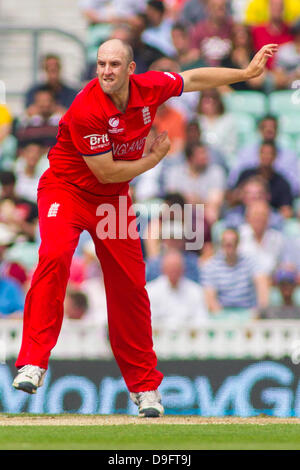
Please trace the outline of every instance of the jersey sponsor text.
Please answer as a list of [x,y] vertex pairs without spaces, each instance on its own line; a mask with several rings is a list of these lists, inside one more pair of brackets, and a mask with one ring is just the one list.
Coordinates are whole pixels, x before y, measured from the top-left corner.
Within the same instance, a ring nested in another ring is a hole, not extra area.
[[114,156],[122,156],[135,152],[142,150],[145,144],[146,138],[147,137],[143,137],[143,138],[132,141],[125,143],[112,143],[113,153]]

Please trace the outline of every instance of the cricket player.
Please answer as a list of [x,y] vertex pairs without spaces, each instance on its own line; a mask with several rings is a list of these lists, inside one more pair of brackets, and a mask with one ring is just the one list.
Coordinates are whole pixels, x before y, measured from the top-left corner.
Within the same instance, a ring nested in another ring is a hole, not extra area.
[[[140,417],[158,417],[164,413],[158,388],[164,376],[157,368],[157,359],[153,349],[150,306],[145,286],[145,267],[128,189],[130,180],[157,165],[169,151],[170,143],[166,132],[159,135],[153,142],[147,155],[143,155],[144,146],[158,107],[172,96],[180,96],[182,92],[199,91],[250,79],[260,75],[263,71],[268,58],[272,57],[277,48],[274,44],[265,45],[254,57],[246,69],[214,68],[202,68],[176,73],[152,71],[136,75],[132,48],[121,40],[114,39],[105,42],[99,47],[97,61],[97,77],[89,82],[78,94],[69,109],[60,121],[56,144],[49,151],[49,167],[40,179],[38,190],[39,223],[41,239],[39,259],[25,303],[22,344],[16,363],[18,373],[12,386],[31,394],[41,386],[47,369],[50,353],[57,341],[63,318],[63,305],[72,257],[82,231],[87,230],[93,239],[97,255],[102,266],[107,300],[108,324],[111,347],[133,401],[138,407]],[[105,211],[108,207],[114,209],[115,219],[111,221],[113,236],[103,236]],[[118,235],[121,222],[125,216],[126,234]],[[124,211],[124,199],[128,210]]]

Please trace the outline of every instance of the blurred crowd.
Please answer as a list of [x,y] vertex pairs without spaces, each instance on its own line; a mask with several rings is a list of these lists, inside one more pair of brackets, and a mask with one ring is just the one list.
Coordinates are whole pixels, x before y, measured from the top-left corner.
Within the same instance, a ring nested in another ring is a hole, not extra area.
[[[26,294],[38,259],[39,238],[37,200],[36,193],[39,178],[48,166],[47,153],[56,140],[59,120],[81,88],[95,76],[96,53],[100,44],[110,38],[119,38],[132,44],[138,74],[152,70],[178,72],[197,67],[215,66],[245,68],[256,52],[267,42],[280,45],[275,57],[268,61],[265,73],[258,78],[226,87],[184,94],[179,98],[171,99],[159,107],[145,150],[158,133],[167,129],[171,142],[170,152],[158,166],[133,180],[130,187],[132,198],[139,208],[139,228],[146,265],[147,287],[152,307],[153,324],[155,328],[165,323],[175,328],[188,324],[196,326],[209,319],[240,318],[300,318],[300,111],[297,90],[300,84],[300,0],[79,0],[78,7],[86,22],[86,49],[88,66],[76,90],[62,79],[63,64],[60,57],[50,52],[40,60],[45,79],[29,88],[25,94],[23,112],[17,116],[12,115],[8,103],[0,107],[0,318],[21,318]],[[89,234],[83,232],[73,259],[65,304],[65,318],[106,323],[106,302],[102,273]],[[187,248],[185,204],[191,205],[196,229],[201,231],[202,244],[193,249]],[[154,202],[166,207],[179,206],[183,209],[167,220],[160,211],[149,216],[149,208]],[[196,209],[200,203],[204,208],[199,217]],[[159,237],[147,236],[155,230]]]

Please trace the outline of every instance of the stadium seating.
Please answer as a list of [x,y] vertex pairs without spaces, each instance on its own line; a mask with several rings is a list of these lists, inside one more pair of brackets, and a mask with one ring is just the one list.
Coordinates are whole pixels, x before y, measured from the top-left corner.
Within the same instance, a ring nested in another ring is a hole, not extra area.
[[294,140],[295,140],[299,137],[300,133],[300,109],[299,107],[299,111],[292,111],[279,114],[279,130],[281,134],[286,135],[290,137]]
[[237,131],[238,139],[238,147],[240,148],[250,142],[256,138],[256,122],[254,116],[245,112],[238,112],[234,111],[230,113],[234,116]]
[[[273,306],[281,306],[282,304],[282,299],[279,288],[277,286],[273,286],[271,289],[270,296],[270,305]],[[295,303],[296,306],[300,306],[300,288],[298,287],[297,287],[294,292],[293,296]]]
[[296,151],[298,156],[300,157],[300,133],[295,139],[294,143],[295,147],[295,151]]
[[296,112],[300,113],[300,98],[297,90],[283,90],[281,91],[276,91],[272,92],[269,96],[269,110],[271,114],[278,116]]
[[224,104],[227,112],[247,113],[258,119],[265,115],[268,109],[268,105],[266,96],[262,93],[257,91],[236,91],[231,93],[227,93],[223,95]]
[[292,237],[290,238],[299,237],[300,235],[300,223],[298,219],[296,218],[292,218],[285,220],[283,227],[283,234],[287,237]]
[[297,147],[297,137],[291,134],[279,132],[277,139],[278,144],[291,150],[295,151],[299,153]]
[[221,239],[222,234],[226,227],[225,221],[223,220],[218,220],[212,225],[211,230],[211,231],[213,243],[219,244]]
[[[56,28],[75,35],[84,42],[85,38],[86,24],[76,3],[69,0],[52,0],[48,2],[42,2],[38,0],[26,0],[26,7],[20,8],[20,0],[5,0],[0,2],[0,26],[28,28],[28,31],[32,28]],[[0,38],[0,59],[1,79],[6,85],[7,98],[10,110],[18,115],[23,109],[23,98],[22,93],[32,84],[33,78],[33,39],[28,32],[12,33],[2,31]],[[63,79],[72,85],[77,85],[81,77],[83,63],[83,56],[77,44],[67,37],[53,33],[46,33],[39,42],[38,49],[39,57],[49,52],[57,54],[61,57],[63,65]]]

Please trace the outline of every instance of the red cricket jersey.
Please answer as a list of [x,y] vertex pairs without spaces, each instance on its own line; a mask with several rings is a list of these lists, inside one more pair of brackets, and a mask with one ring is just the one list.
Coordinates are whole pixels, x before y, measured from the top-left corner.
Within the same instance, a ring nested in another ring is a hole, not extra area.
[[179,74],[166,72],[150,71],[143,74],[130,76],[130,91],[129,100],[125,114],[118,110],[108,95],[103,92],[97,77],[88,83],[82,91],[78,93],[71,106],[60,121],[56,144],[50,150],[48,156],[51,170],[58,178],[95,195],[115,195],[125,193],[128,189],[128,182],[101,184],[86,165],[83,156],[93,156],[112,151],[114,160],[134,160],[142,157],[146,138],[151,128],[158,106],[173,96],[180,96],[183,90],[183,79]]

